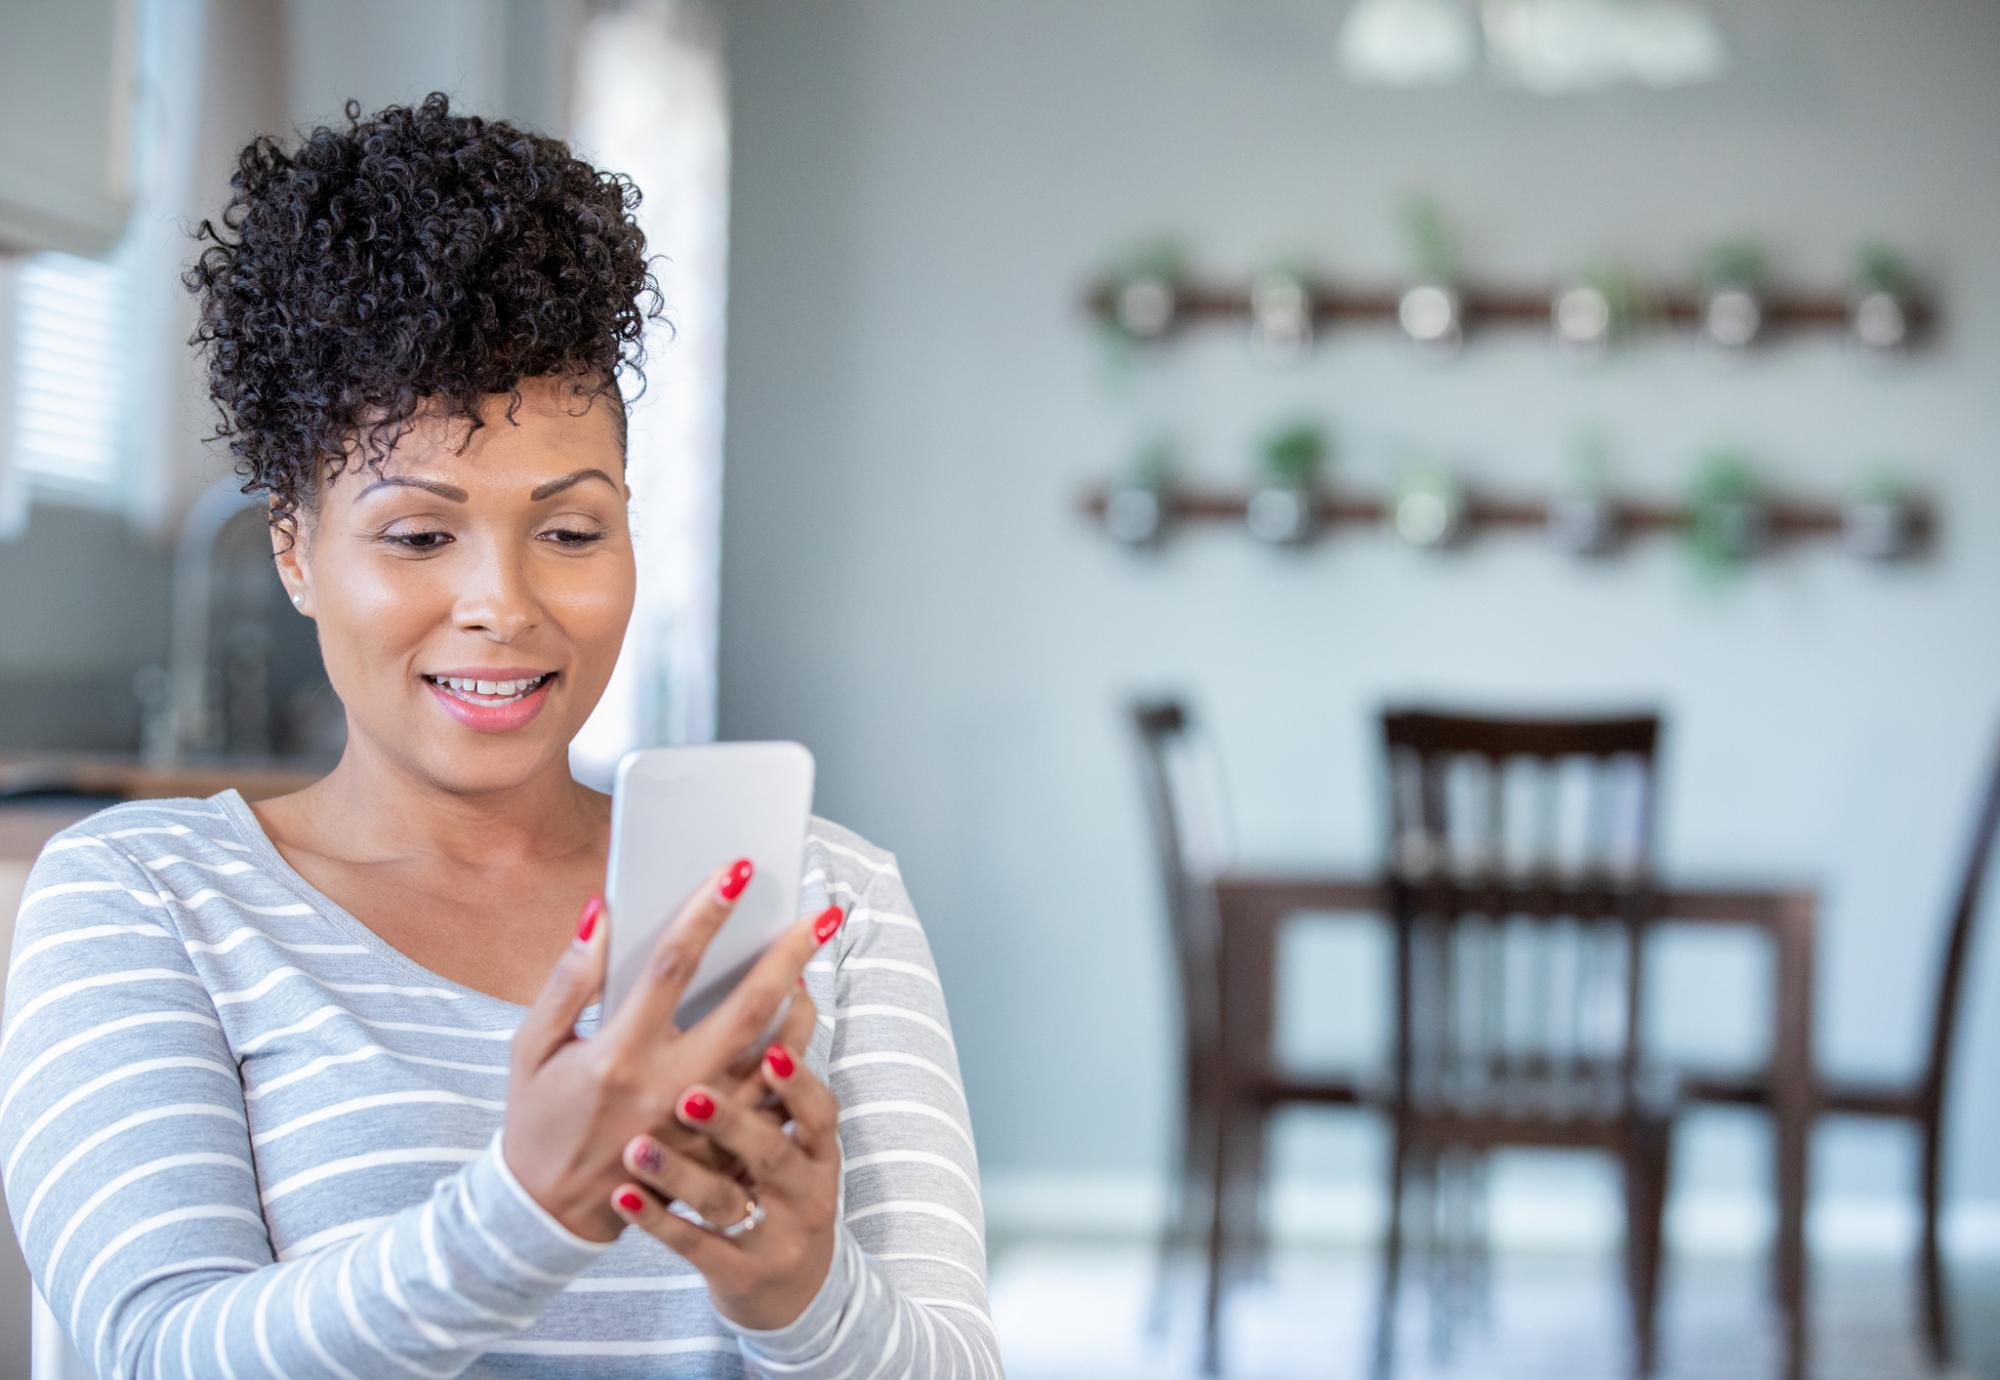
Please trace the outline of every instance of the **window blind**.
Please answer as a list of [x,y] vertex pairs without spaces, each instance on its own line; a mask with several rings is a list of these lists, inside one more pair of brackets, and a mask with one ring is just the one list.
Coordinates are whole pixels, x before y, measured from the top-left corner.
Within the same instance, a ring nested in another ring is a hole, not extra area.
[[20,474],[36,486],[98,497],[112,491],[118,479],[120,401],[127,372],[122,356],[123,336],[117,314],[121,273],[117,263],[47,252],[23,259],[15,272],[15,394],[12,413],[14,460]]

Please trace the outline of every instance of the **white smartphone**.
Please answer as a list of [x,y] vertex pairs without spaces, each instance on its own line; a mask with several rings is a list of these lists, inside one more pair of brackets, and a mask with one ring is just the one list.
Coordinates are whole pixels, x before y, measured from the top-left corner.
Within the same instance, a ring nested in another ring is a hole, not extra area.
[[809,750],[796,742],[725,743],[633,750],[621,759],[614,779],[612,830],[605,891],[610,929],[603,1016],[614,1012],[639,979],[661,933],[689,895],[717,869],[738,858],[750,858],[754,869],[750,884],[706,950],[681,1000],[674,1022],[685,1030],[722,1000],[778,935],[798,918],[800,878],[812,800],[814,762]]

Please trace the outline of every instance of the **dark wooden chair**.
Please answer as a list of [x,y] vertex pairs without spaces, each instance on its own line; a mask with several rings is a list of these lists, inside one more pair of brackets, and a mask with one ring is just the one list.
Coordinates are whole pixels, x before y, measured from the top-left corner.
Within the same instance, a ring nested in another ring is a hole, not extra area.
[[1195,817],[1216,812],[1214,805],[1198,806],[1189,796],[1201,790],[1188,761],[1194,736],[1189,711],[1179,699],[1142,699],[1126,706],[1136,748],[1142,791],[1180,997],[1182,1119],[1169,1181],[1170,1199],[1148,1327],[1157,1335],[1165,1326],[1174,1262],[1205,1245],[1200,1234],[1210,1215],[1205,1206],[1214,1175],[1222,1074],[1220,995],[1217,965],[1217,917],[1208,880],[1213,860],[1198,861],[1203,847],[1190,839]]
[[[1264,1259],[1263,1191],[1266,1133],[1270,1113],[1286,1104],[1354,1105],[1353,1080],[1314,1076],[1278,1067],[1264,1050],[1247,1051],[1225,1060],[1218,913],[1213,883],[1234,852],[1218,757],[1183,700],[1147,697],[1127,704],[1126,717],[1132,735],[1180,992],[1183,1113],[1149,1324],[1156,1336],[1164,1328],[1177,1260],[1201,1259],[1206,1272],[1202,1351],[1204,1371],[1214,1371],[1218,1358],[1218,1300],[1231,1281],[1258,1268]],[[1262,1029],[1268,1013],[1246,1013],[1249,1026]]]
[[[1421,1188],[1432,1205],[1457,1197],[1461,1222],[1431,1229],[1458,1258],[1447,1278],[1456,1289],[1473,1273],[1464,1262],[1484,1249],[1472,1239],[1485,1157],[1501,1148],[1596,1149],[1616,1157],[1623,1174],[1627,1212],[1626,1265],[1637,1374],[1651,1373],[1673,1099],[1639,1060],[1641,942],[1649,919],[1658,719],[1651,715],[1609,719],[1522,720],[1394,710],[1383,716],[1389,799],[1385,883],[1395,947],[1396,1011],[1389,1113],[1392,1127],[1386,1236],[1376,1354],[1378,1375],[1391,1367],[1409,1188]],[[1433,1288],[1433,1321],[1453,1306]]]
[[[1968,958],[1985,887],[2000,841],[2000,747],[1998,743],[1974,821],[1950,917],[1932,1007],[1932,1020],[1925,1063],[1913,1081],[1902,1083],[1820,1078],[1814,1093],[1816,1114],[1895,1120],[1910,1125],[1920,1137],[1920,1174],[1923,1217],[1920,1244],[1920,1284],[1926,1342],[1939,1369],[1950,1366],[1952,1357],[1946,1284],[1940,1241],[1944,1118],[1954,1044],[1963,997]],[[1773,1092],[1767,1078],[1689,1077],[1683,1085],[1691,1101],[1768,1106]]]

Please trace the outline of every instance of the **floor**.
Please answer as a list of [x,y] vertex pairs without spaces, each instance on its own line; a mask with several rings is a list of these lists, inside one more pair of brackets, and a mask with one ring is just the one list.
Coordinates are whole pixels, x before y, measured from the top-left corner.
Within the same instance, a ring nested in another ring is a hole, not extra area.
[[[1193,1279],[1173,1294],[1161,1337],[1148,1337],[1146,1322],[1152,1287],[1151,1254],[1137,1246],[1020,1243],[994,1250],[990,1292],[1010,1380],[1175,1380],[1196,1375],[1198,1300]],[[1399,1319],[1400,1380],[1623,1380],[1625,1313],[1610,1260],[1518,1254],[1496,1262],[1488,1323],[1457,1327],[1450,1356],[1437,1354],[1423,1289],[1407,1288]],[[1264,1282],[1247,1284],[1232,1298],[1225,1325],[1228,1380],[1359,1379],[1366,1375],[1376,1285],[1373,1258],[1357,1252],[1291,1251],[1274,1258]],[[1664,1294],[1660,1380],[1765,1380],[1778,1374],[1766,1272],[1758,1260],[1675,1261]],[[1904,1261],[1817,1262],[1814,1380],[1932,1380],[1914,1336],[1913,1280]],[[2000,1380],[2000,1261],[1953,1271],[1961,1360],[1949,1380]]]

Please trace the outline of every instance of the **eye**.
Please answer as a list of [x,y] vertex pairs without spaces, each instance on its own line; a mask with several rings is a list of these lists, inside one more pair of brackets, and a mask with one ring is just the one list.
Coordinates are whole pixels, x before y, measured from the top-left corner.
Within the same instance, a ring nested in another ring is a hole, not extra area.
[[447,532],[431,530],[386,534],[381,539],[390,544],[414,551],[433,551],[452,540]]
[[603,539],[607,534],[605,529],[558,528],[547,531],[542,535],[553,539],[555,543],[572,549],[586,547]]

